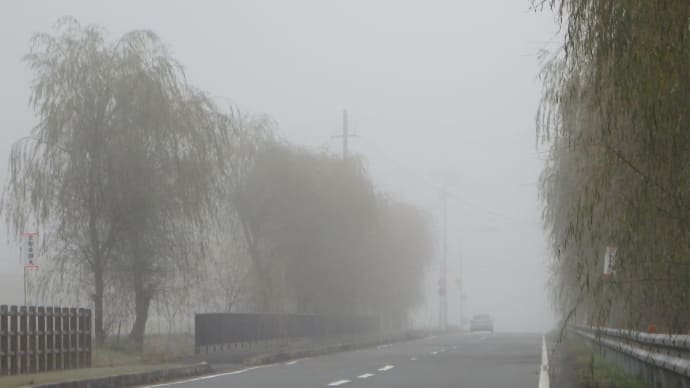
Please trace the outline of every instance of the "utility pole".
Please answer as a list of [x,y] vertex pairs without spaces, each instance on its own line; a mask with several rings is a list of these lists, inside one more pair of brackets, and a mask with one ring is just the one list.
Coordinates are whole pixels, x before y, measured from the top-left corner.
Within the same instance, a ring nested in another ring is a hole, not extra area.
[[343,110],[342,127],[342,134],[333,136],[334,138],[338,138],[342,139],[342,154],[343,160],[347,160],[349,156],[349,140],[353,137],[357,137],[357,135],[350,132],[349,129],[349,120],[347,108]]
[[456,281],[458,292],[459,298],[458,296],[459,319],[459,327],[462,331],[464,321],[463,310],[464,299],[465,297],[463,291],[464,282],[463,279],[464,274],[462,254],[461,256],[460,254],[458,262],[459,264],[459,269]]
[[447,229],[448,225],[447,212],[447,188],[443,187],[441,191],[442,211],[442,253],[439,284],[440,308],[439,314],[441,330],[445,331],[447,328],[447,313],[448,309],[447,298]]
[[346,160],[348,156],[349,149],[348,148],[349,135],[348,114],[347,110],[346,108],[343,112],[343,131],[342,135],[343,143],[343,149],[342,153],[343,155],[343,159]]

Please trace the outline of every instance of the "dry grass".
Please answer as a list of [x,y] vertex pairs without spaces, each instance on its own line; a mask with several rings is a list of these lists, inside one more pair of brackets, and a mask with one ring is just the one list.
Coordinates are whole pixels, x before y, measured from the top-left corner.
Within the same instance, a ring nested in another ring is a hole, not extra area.
[[599,353],[592,350],[592,347],[580,340],[568,339],[565,344],[574,355],[573,360],[577,378],[580,386],[586,388],[653,388],[641,380],[635,377],[625,374],[623,370],[614,364],[604,359]]
[[11,388],[32,385],[109,376],[123,374],[136,373],[181,366],[180,360],[193,355],[193,335],[151,335],[146,337],[143,352],[137,352],[132,344],[126,341],[121,341],[117,343],[113,341],[102,347],[94,347],[92,357],[92,368],[87,368],[4,377],[0,377],[0,388]]
[[61,371],[39,373],[4,377],[0,377],[0,388],[11,388],[67,381],[110,376],[124,374],[145,372],[153,370],[171,368],[180,365],[170,364],[141,364],[139,365],[129,365],[106,367],[99,367],[76,369]]

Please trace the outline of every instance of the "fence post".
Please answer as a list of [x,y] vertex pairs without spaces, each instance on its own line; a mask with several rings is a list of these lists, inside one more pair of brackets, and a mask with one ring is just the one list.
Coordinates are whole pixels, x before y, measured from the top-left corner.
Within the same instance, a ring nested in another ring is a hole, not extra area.
[[9,345],[8,310],[8,306],[4,305],[0,305],[0,376],[9,375]]
[[64,329],[63,312],[62,308],[54,307],[54,321],[55,329],[54,333],[55,339],[55,369],[60,370],[64,369],[64,338],[63,331]]
[[66,368],[70,369],[75,367],[74,357],[73,324],[73,308],[63,308],[63,318],[65,322],[63,329],[65,333],[66,342],[67,346],[65,354],[65,360]]
[[70,345],[71,343],[70,356],[71,368],[80,368],[79,357],[79,325],[78,308],[70,308],[69,310],[70,320]]
[[26,358],[28,362],[27,365],[29,373],[34,373],[38,371],[38,356],[36,332],[37,323],[36,316],[36,306],[29,306],[27,313],[27,328],[26,326],[27,334],[27,356]]
[[91,316],[91,312],[90,308],[85,310],[84,323],[85,323],[84,328],[85,348],[85,361],[84,366],[91,367],[92,363],[92,340],[91,323],[92,325]]
[[19,357],[19,373],[28,373],[28,363],[29,359],[28,350],[28,317],[27,310],[26,306],[20,306],[19,309]]
[[51,371],[56,369],[56,365],[55,326],[55,320],[54,311],[53,307],[46,307],[46,327],[45,331],[46,343],[46,371]]
[[37,358],[37,371],[42,372],[47,370],[46,331],[46,316],[44,307],[41,306],[36,309],[37,327]]
[[10,343],[9,358],[9,374],[18,374],[19,343],[18,310],[17,306],[11,306],[9,313],[9,325],[10,329],[9,332]]

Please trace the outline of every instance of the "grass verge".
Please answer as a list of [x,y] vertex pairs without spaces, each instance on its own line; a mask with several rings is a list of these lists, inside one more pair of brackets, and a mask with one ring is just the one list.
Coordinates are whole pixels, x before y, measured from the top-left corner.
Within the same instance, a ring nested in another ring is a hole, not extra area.
[[75,369],[69,370],[31,374],[1,377],[0,380],[0,388],[12,388],[28,386],[40,384],[54,383],[74,380],[95,378],[116,375],[138,373],[161,369],[171,368],[179,366],[174,364],[162,364],[152,365],[127,365],[107,367],[99,367]]
[[600,354],[596,351],[592,349],[591,345],[579,339],[570,338],[566,340],[566,345],[569,351],[573,352],[574,356],[572,358],[579,386],[585,388],[651,388],[653,387],[637,377],[628,375],[618,366],[608,361]]
[[145,338],[144,348],[143,352],[138,352],[133,345],[126,341],[116,342],[112,341],[105,346],[99,347],[94,347],[92,355],[92,368],[73,369],[69,370],[0,377],[0,388],[11,388],[84,379],[145,372],[182,366],[180,359],[193,353],[193,336],[180,334],[171,336],[165,335],[150,335]]

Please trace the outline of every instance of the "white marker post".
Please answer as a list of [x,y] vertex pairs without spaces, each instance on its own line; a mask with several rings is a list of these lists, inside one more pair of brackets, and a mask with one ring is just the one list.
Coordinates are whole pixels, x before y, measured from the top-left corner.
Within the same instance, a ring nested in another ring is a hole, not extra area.
[[603,274],[605,279],[609,279],[611,277],[615,274],[615,270],[616,258],[617,247],[613,245],[606,246],[606,249],[604,259],[604,263]]
[[24,302],[25,306],[28,306],[27,287],[27,269],[38,269],[38,265],[36,263],[37,253],[38,232],[26,232],[22,234],[22,260],[24,264]]

